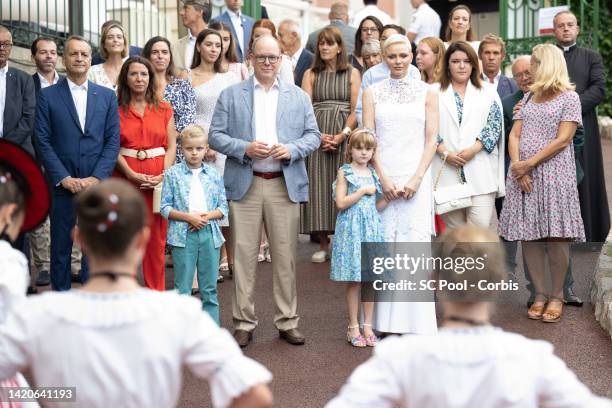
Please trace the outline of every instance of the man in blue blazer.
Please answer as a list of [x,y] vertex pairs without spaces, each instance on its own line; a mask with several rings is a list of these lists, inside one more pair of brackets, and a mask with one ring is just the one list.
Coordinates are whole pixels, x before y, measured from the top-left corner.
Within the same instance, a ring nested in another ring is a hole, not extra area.
[[293,84],[278,80],[276,73],[282,60],[278,42],[270,36],[263,36],[254,41],[251,59],[254,70],[254,77],[225,89],[217,101],[209,133],[209,143],[213,149],[227,156],[224,174],[225,187],[230,209],[230,220],[236,240],[235,245],[233,320],[235,329],[234,337],[241,347],[247,346],[258,323],[253,302],[258,251],[263,220],[270,244],[274,282],[273,295],[276,306],[275,321],[280,337],[291,344],[298,345],[305,343],[304,337],[298,330],[296,279],[296,254],[299,218],[299,203],[308,201],[308,179],[304,159],[320,146],[320,135],[310,100],[307,94]]
[[212,21],[217,21],[223,23],[230,28],[231,33],[235,40],[237,55],[240,62],[244,62],[248,52],[247,48],[249,44],[251,36],[251,32],[255,21],[252,17],[244,15],[241,11],[241,8],[243,4],[243,0],[225,0],[227,10],[219,16],[214,18]]
[[[117,97],[113,91],[88,81],[87,75],[91,62],[91,47],[83,37],[73,36],[66,40],[63,61],[67,71],[66,78],[56,84],[41,90],[37,101],[34,132],[41,159],[50,183],[54,186],[53,195],[53,207],[50,214],[51,228],[51,282],[54,290],[68,290],[71,286],[70,259],[72,244],[71,231],[75,224],[75,214],[73,204],[74,195],[110,176],[117,160],[120,142]],[[88,280],[88,270],[85,257],[83,257],[81,268],[81,282]]]
[[294,82],[296,86],[301,87],[303,78],[305,71],[311,67],[315,55],[302,47],[301,42],[300,27],[296,21],[289,19],[284,19],[279,25],[278,32],[279,42],[283,53],[290,57],[293,66]]
[[483,81],[495,87],[500,98],[502,99],[519,91],[517,84],[513,79],[507,77],[501,73],[501,65],[506,55],[504,42],[501,38],[493,34],[486,34],[479,46],[478,55],[482,62],[483,73],[482,76]]
[[34,153],[31,137],[34,118],[35,102],[34,85],[31,77],[26,73],[18,69],[7,66],[12,47],[12,33],[6,28],[0,25],[0,119],[0,137],[15,143],[30,153]]

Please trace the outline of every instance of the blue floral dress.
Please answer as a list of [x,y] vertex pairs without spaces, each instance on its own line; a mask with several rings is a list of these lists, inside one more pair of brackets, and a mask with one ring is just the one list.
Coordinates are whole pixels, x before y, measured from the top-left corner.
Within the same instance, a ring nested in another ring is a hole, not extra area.
[[[376,200],[382,196],[382,187],[374,169],[370,168],[372,176],[361,176],[354,174],[350,164],[345,164],[341,166],[348,184],[347,195],[352,194],[363,186],[376,185],[376,195],[364,195],[357,203],[346,209],[339,211],[337,217],[332,249],[331,272],[330,276],[331,280],[338,281],[361,282],[361,242],[384,242],[383,226],[378,212],[376,208]],[[333,196],[335,200],[336,182],[333,182]]]

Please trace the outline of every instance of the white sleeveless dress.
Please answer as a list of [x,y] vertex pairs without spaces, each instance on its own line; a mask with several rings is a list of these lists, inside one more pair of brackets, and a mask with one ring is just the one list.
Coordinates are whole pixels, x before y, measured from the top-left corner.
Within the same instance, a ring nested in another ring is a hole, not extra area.
[[[417,170],[425,145],[425,105],[428,86],[425,82],[406,78],[399,80],[389,78],[372,86],[375,109],[375,123],[378,142],[378,152],[382,168],[388,178],[401,190]],[[385,242],[414,242],[429,243],[434,232],[434,220],[431,171],[427,169],[418,191],[410,200],[400,199],[392,201],[381,214],[384,231]],[[405,296],[398,293],[393,302],[377,302],[376,307],[374,328],[380,332],[403,333],[432,334],[437,332],[435,309],[435,302],[402,302],[397,300]]]

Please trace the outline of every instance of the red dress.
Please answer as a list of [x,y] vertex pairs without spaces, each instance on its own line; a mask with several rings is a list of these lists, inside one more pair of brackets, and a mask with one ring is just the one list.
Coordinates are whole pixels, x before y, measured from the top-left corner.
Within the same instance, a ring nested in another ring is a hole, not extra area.
[[[130,107],[127,114],[123,108],[119,106],[120,126],[120,143],[122,148],[145,150],[162,147],[166,150],[168,145],[167,136],[167,128],[173,114],[171,106],[165,102],[160,102],[159,107],[147,106],[142,117]],[[165,290],[164,259],[164,254],[167,230],[167,220],[160,215],[152,212],[153,194],[153,189],[140,190],[146,201],[149,212],[149,226],[151,230],[151,235],[143,261],[143,271],[145,286],[149,288],[161,291]],[[156,176],[162,174],[164,170],[164,155],[143,160],[131,157],[123,156],[129,167],[137,173]]]

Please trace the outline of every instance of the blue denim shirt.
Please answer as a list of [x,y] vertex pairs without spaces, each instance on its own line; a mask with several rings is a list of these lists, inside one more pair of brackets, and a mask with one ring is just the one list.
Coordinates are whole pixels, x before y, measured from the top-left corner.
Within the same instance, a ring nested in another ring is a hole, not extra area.
[[[184,161],[165,170],[160,208],[160,214],[167,219],[171,210],[189,213],[189,199],[192,171]],[[216,170],[210,165],[203,163],[199,178],[207,198],[207,207],[211,212],[218,208],[223,214],[225,219],[228,215],[228,208],[223,179]],[[188,222],[169,220],[169,225],[167,233],[167,244],[178,247],[185,247],[188,228]],[[224,241],[217,219],[208,221],[212,229],[215,248],[220,248]]]

